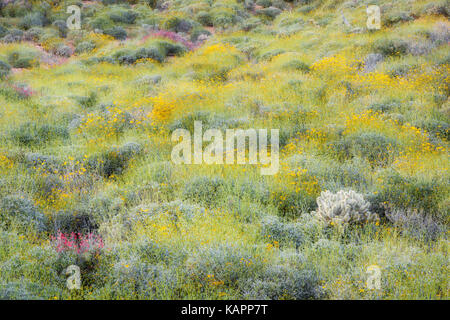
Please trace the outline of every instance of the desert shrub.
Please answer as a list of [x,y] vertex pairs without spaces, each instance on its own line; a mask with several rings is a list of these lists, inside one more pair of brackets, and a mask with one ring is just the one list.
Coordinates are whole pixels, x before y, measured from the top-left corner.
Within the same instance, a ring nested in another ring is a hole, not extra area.
[[113,289],[113,294],[121,295],[125,292],[131,292],[133,298],[150,299],[161,299],[168,296],[172,296],[177,299],[176,293],[180,290],[179,285],[180,285],[176,269],[169,267],[165,265],[134,262],[127,269],[117,263],[114,268],[112,273],[110,276],[119,289],[121,290],[116,292],[117,289]]
[[[162,44],[160,49],[157,47],[152,46],[145,48],[138,49],[134,54],[134,56],[136,60],[143,59],[151,59],[159,62],[163,62],[165,53],[167,53],[172,50],[172,52],[176,52],[179,48],[176,46],[166,45]],[[163,51],[163,53],[160,52]]]
[[447,0],[440,0],[442,1],[437,1],[427,4],[424,8],[425,13],[435,15],[442,15],[446,17],[450,17],[450,11],[449,7],[448,2]]
[[266,52],[263,53],[258,56],[258,61],[269,61],[276,56],[277,56],[281,54],[287,52],[283,49],[276,49]]
[[173,16],[174,17],[170,17],[164,21],[162,27],[166,30],[168,30],[176,32],[188,32],[193,28],[192,23],[188,20],[179,17]]
[[96,48],[96,44],[94,42],[90,41],[82,41],[84,42],[80,42],[76,47],[75,52],[77,54],[88,53],[92,51]]
[[349,135],[337,141],[331,142],[329,145],[334,154],[339,160],[343,160],[358,156],[366,159],[374,166],[385,166],[393,160],[393,157],[396,153],[396,147],[397,143],[392,139],[388,138],[381,134],[373,132],[364,132],[362,133]]
[[403,177],[397,172],[388,170],[384,175],[383,180],[383,187],[379,189],[377,193],[371,197],[372,206],[371,210],[384,215],[387,206],[394,207],[400,209],[416,208],[418,210],[422,210],[428,214],[436,217],[439,219],[446,216],[445,211],[441,208],[440,203],[444,200],[446,187],[444,183],[436,179],[426,180],[415,177]]
[[155,85],[159,83],[162,79],[162,76],[157,74],[153,75],[147,75],[137,79],[136,82],[139,85]]
[[9,227],[12,225],[16,226],[21,231],[25,231],[29,227],[31,227],[38,231],[44,231],[46,222],[45,217],[36,207],[32,201],[25,196],[15,195],[4,196],[0,201],[0,210],[1,224],[5,227]]
[[267,203],[270,193],[268,187],[264,183],[258,182],[257,183],[247,180],[240,184],[237,189],[238,193],[237,195],[241,198],[246,198],[252,201],[256,201],[262,203]]
[[2,10],[7,16],[12,17],[22,17],[26,15],[30,10],[30,8],[29,4],[24,5],[24,4],[17,1],[9,1],[6,5]]
[[72,232],[77,233],[87,233],[92,232],[98,229],[98,222],[94,216],[88,211],[84,209],[78,208],[74,210],[66,210],[57,212],[52,215],[52,219],[49,223],[49,229],[53,230],[54,233],[59,232],[71,234]]
[[194,131],[194,122],[197,121],[201,121],[203,125],[208,124],[211,122],[210,117],[211,119],[211,114],[207,112],[201,111],[195,111],[197,112],[186,113],[188,114],[184,115],[179,119],[174,121],[169,127],[170,130],[173,131],[180,128],[188,130],[192,135]]
[[444,234],[445,228],[443,225],[433,220],[432,216],[428,215],[422,211],[410,208],[404,209],[392,208],[388,208],[385,213],[386,218],[393,224],[393,226],[400,229],[403,235],[412,237],[418,240],[425,241],[434,241]]
[[25,146],[42,145],[48,143],[53,140],[60,139],[69,139],[69,132],[65,126],[45,124],[40,125],[34,122],[29,122],[16,127],[11,130],[9,136],[11,140],[21,145]]
[[191,33],[191,35],[190,40],[194,42],[204,40],[210,36],[211,36],[211,34],[208,30],[200,28],[195,28]]
[[378,52],[384,55],[385,56],[398,56],[405,55],[408,51],[408,42],[402,39],[399,39],[396,38],[392,39],[381,39],[377,40],[374,44],[374,51]]
[[64,188],[64,183],[60,177],[54,173],[50,173],[50,174],[43,176],[38,177],[34,182],[35,187],[37,191],[37,194],[42,198],[49,198],[55,193],[63,190]]
[[414,20],[414,18],[407,12],[393,12],[389,14],[387,14],[384,18],[384,24],[387,26],[391,26],[398,23],[403,22]]
[[23,160],[26,166],[29,167],[33,167],[40,168],[47,172],[61,172],[61,168],[62,168],[60,161],[55,157],[50,155],[46,155],[38,153],[26,153]]
[[188,50],[182,44],[170,42],[168,41],[158,41],[157,44],[158,48],[163,52],[163,55],[168,56],[179,56],[185,53]]
[[377,102],[373,103],[366,108],[369,110],[371,110],[375,112],[382,113],[386,113],[396,111],[398,110],[400,106],[400,102],[396,100],[393,100],[389,99],[379,102]]
[[28,50],[14,50],[8,54],[8,62],[12,67],[17,68],[30,68],[38,64],[38,56],[34,51]]
[[201,11],[197,13],[196,18],[197,21],[204,26],[212,27],[213,25],[213,18],[211,13],[206,11]]
[[42,13],[38,12],[32,12],[23,17],[19,24],[20,27],[26,30],[27,30],[33,27],[42,27],[44,26],[46,22],[46,18],[45,17]]
[[398,64],[395,64],[389,68],[388,67],[387,74],[388,74],[392,77],[404,77],[408,75],[411,71],[412,70],[414,70],[415,66],[408,63],[402,63]]
[[293,167],[305,168],[308,171],[302,176],[317,180],[320,190],[338,191],[342,189],[351,188],[357,190],[363,190],[368,186],[369,180],[366,175],[366,171],[370,170],[370,166],[364,161],[360,159],[355,159],[345,163],[336,162],[327,158],[323,160],[317,157],[312,158],[300,156],[293,156],[289,161]]
[[262,220],[261,229],[261,235],[270,241],[274,241],[278,242],[281,246],[286,245],[288,246],[293,244],[295,247],[299,247],[304,241],[304,238],[301,226],[294,222],[286,222],[280,221],[279,217],[273,216],[267,216]]
[[198,176],[187,182],[184,188],[183,195],[184,198],[192,201],[207,205],[211,205],[218,202],[220,196],[224,189],[225,183],[223,179],[218,177]]
[[301,71],[306,73],[310,71],[310,66],[304,62],[296,59],[295,59],[283,64],[282,68],[286,70],[296,70]]
[[52,25],[56,27],[58,29],[59,35],[62,38],[66,38],[68,30],[68,28],[66,22],[67,21],[61,20],[55,20]]
[[120,27],[121,26],[117,26],[112,28],[111,28],[104,31],[104,34],[109,35],[113,37],[118,40],[126,40],[127,36],[127,33],[124,28]]
[[268,8],[264,8],[257,11],[257,14],[262,15],[270,19],[275,19],[278,15],[282,13],[282,10],[278,9],[280,8],[272,7],[266,7]]
[[55,54],[59,56],[68,58],[69,57],[73,54],[73,52],[72,48],[66,45],[62,44],[58,46],[54,52]]
[[[0,300],[40,300],[43,299],[33,293],[29,290],[28,286],[33,285],[32,283],[27,285],[19,282],[10,282],[5,284],[0,284]],[[33,286],[40,287],[35,285]]]
[[259,277],[253,278],[248,280],[241,290],[243,291],[243,295],[246,299],[279,300],[295,300],[318,299],[322,296],[320,286],[320,282],[316,272],[309,268],[296,268],[285,265],[274,265],[267,268]]
[[96,92],[91,90],[87,96],[76,96],[72,97],[82,108],[89,109],[95,106],[98,101],[98,96]]
[[118,148],[116,147],[108,150],[99,155],[91,157],[88,161],[88,166],[92,169],[97,170],[99,174],[106,178],[109,178],[113,176],[120,175],[127,168],[130,161],[135,157],[141,154],[144,148],[138,143],[130,142]]
[[223,245],[218,245],[210,247],[203,247],[186,260],[186,265],[188,276],[203,285],[207,285],[210,280],[212,274],[214,277],[214,281],[222,282],[226,287],[238,288],[241,283],[255,275],[257,272],[262,270],[263,266],[261,259],[257,259],[255,251],[241,246]]
[[2,38],[8,33],[8,29],[5,27],[1,25],[0,26],[0,38]]
[[217,9],[210,12],[212,12],[213,20],[213,26],[217,28],[227,28],[231,26],[235,23],[237,22],[237,18],[234,13],[226,9],[223,9],[219,8]]
[[315,205],[315,196],[313,193],[309,193],[305,190],[303,190],[296,192],[285,187],[281,187],[273,190],[270,196],[271,201],[276,207],[278,211],[279,215],[288,218],[294,218],[298,217],[304,213],[308,212],[314,209]]
[[24,33],[22,30],[16,29],[10,29],[6,35],[1,39],[3,41],[1,42],[10,43],[18,42],[22,41]]
[[43,33],[43,29],[41,28],[35,27],[33,28],[32,28],[23,33],[23,39],[26,41],[38,41]]
[[256,4],[265,8],[272,6],[272,1],[270,0],[257,0],[256,3]]
[[144,0],[144,3],[151,7],[153,9],[155,9],[157,7],[158,1],[159,0]]
[[450,126],[448,122],[447,122],[431,119],[427,120],[425,120],[414,122],[414,126],[425,129],[427,132],[437,137],[445,140],[450,141]]
[[370,203],[364,199],[363,195],[357,193],[352,190],[346,191],[342,190],[334,194],[328,191],[322,192],[320,196],[317,199],[317,203],[318,207],[315,213],[318,218],[325,223],[331,225],[335,225],[341,227],[345,227],[349,225],[375,221],[379,219],[378,215],[369,211],[370,207]]
[[180,200],[176,200],[159,204],[153,203],[149,205],[141,205],[135,208],[135,212],[137,212],[139,216],[152,216],[162,214],[167,214],[173,221],[177,221],[178,219],[182,218],[186,220],[190,220],[199,215],[205,213],[205,209],[203,207],[184,202]]
[[94,29],[105,30],[110,29],[114,27],[114,25],[112,21],[106,17],[101,16],[94,19],[90,22],[91,27]]
[[109,18],[114,22],[119,23],[130,24],[134,24],[138,16],[138,14],[132,10],[119,9],[121,10],[116,10],[112,12],[109,14]]
[[130,1],[126,0],[101,0],[102,4],[107,6],[108,5],[125,4],[126,4]]
[[11,68],[11,66],[7,63],[3,61],[0,60],[0,79],[4,79],[9,75]]

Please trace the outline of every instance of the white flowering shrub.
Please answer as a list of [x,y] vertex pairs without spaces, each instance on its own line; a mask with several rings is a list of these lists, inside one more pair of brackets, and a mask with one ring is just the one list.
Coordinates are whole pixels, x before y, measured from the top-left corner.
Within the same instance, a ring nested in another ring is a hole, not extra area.
[[378,215],[369,211],[370,203],[364,199],[364,196],[352,190],[346,191],[342,190],[334,194],[333,192],[327,191],[321,193],[317,200],[318,207],[315,213],[320,220],[328,224],[334,225],[345,226],[351,224],[375,221],[379,219]]

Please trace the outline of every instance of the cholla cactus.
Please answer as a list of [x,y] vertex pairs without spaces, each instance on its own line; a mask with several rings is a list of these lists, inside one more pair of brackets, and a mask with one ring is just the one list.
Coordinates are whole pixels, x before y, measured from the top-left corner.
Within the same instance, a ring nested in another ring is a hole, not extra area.
[[328,191],[322,192],[320,196],[317,199],[318,208],[316,212],[317,217],[324,222],[332,225],[345,226],[349,224],[360,223],[368,221],[375,221],[379,219],[378,215],[369,211],[370,203],[364,200],[362,195],[351,190],[347,191],[342,190],[334,194]]

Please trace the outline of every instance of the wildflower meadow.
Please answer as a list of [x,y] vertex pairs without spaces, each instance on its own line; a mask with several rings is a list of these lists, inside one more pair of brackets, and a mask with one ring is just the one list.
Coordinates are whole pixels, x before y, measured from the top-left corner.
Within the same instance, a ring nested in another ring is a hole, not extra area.
[[0,299],[87,300],[228,300],[232,299],[269,300],[361,300],[449,300],[450,140],[450,29],[448,0],[99,0],[0,0]]

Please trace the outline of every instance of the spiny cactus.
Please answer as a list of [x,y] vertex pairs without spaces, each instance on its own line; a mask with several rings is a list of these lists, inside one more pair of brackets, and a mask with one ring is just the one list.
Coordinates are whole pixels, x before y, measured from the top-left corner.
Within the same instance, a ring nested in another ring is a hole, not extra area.
[[317,217],[324,222],[333,225],[345,226],[351,224],[360,223],[368,221],[375,221],[379,219],[378,215],[369,211],[370,203],[364,200],[362,195],[352,190],[346,191],[342,190],[334,194],[328,191],[322,192],[320,196],[317,199],[318,208],[316,212]]

